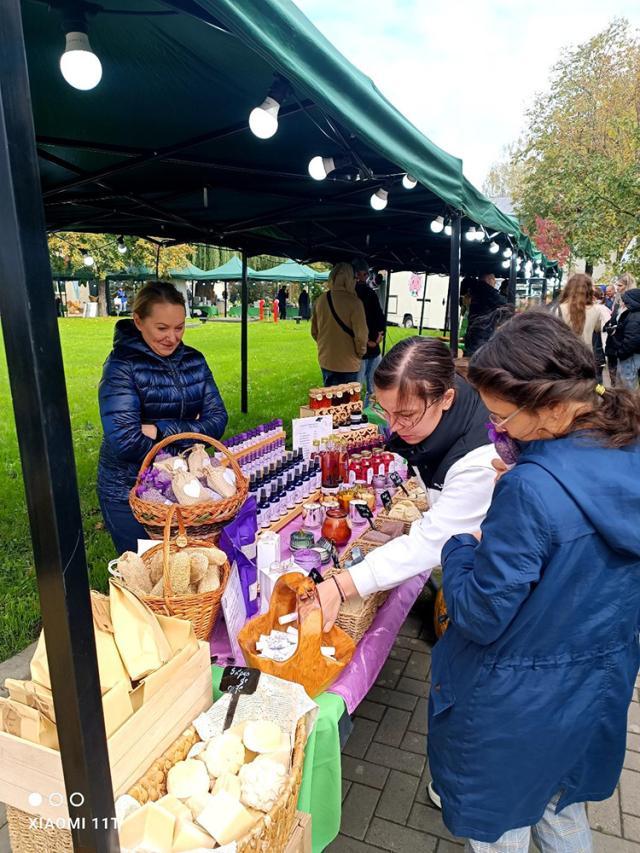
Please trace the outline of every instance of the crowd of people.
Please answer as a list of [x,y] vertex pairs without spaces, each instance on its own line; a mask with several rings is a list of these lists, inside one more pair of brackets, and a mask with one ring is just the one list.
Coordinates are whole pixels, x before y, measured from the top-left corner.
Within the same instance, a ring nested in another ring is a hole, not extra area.
[[[627,712],[639,667],[640,581],[640,408],[640,288],[626,275],[600,297],[588,275],[572,275],[558,301],[548,308],[515,314],[489,275],[464,285],[467,316],[465,372],[442,340],[417,336],[404,339],[380,359],[379,346],[385,323],[376,294],[368,284],[365,261],[335,265],[326,292],[314,303],[312,328],[325,384],[349,381],[363,375],[391,432],[390,447],[405,458],[428,492],[430,508],[407,534],[382,546],[340,576],[340,583],[317,586],[326,625],[335,621],[342,599],[389,589],[441,564],[449,628],[433,649],[428,742],[432,800],[442,807],[446,827],[477,853],[527,853],[532,834],[542,853],[586,853],[593,849],[584,803],[611,797],[620,775],[625,751]],[[186,431],[221,438],[227,422],[227,411],[203,354],[183,343],[185,309],[183,296],[170,284],[155,281],[140,289],[133,306],[133,318],[117,322],[113,349],[105,364],[98,396],[104,433],[99,462],[98,491],[105,522],[118,552],[136,549],[136,540],[147,536],[131,514],[127,498],[143,458],[158,439]],[[603,337],[599,359],[593,341]],[[603,358],[610,377],[602,384]]]

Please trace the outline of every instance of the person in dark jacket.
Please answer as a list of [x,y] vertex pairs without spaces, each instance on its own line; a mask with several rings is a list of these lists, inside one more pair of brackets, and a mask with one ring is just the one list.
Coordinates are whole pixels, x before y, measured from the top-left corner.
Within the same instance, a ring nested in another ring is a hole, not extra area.
[[282,320],[286,319],[287,311],[287,305],[288,293],[286,288],[283,285],[279,290],[277,294],[277,299],[279,307],[279,316]]
[[367,283],[369,267],[366,261],[361,258],[357,258],[352,262],[356,283],[356,293],[362,302],[364,307],[368,329],[368,335],[367,350],[363,357],[359,380],[365,391],[364,404],[366,408],[369,404],[374,385],[373,376],[382,359],[380,345],[386,326],[385,316],[376,293]]
[[618,362],[618,368],[617,373],[621,386],[631,390],[637,390],[639,386],[640,360],[640,287],[623,292],[621,299],[625,310],[618,315],[617,325],[613,334],[613,346]]
[[465,356],[470,357],[490,338],[494,330],[492,319],[497,308],[506,304],[506,299],[501,296],[495,287],[496,277],[492,274],[485,274],[476,282],[472,282],[469,286],[470,302],[468,312],[468,324],[465,339]]
[[303,285],[301,289],[298,302],[299,314],[302,320],[310,320],[310,305],[309,294]]
[[99,406],[104,435],[100,450],[97,489],[104,520],[118,553],[128,550],[137,551],[137,538],[148,538],[144,529],[134,518],[128,503],[129,491],[134,485],[141,462],[157,441],[182,432],[197,432],[217,439],[222,436],[227,423],[227,412],[204,355],[182,342],[185,325],[185,307],[183,298],[173,285],[165,282],[150,282],[139,291],[134,302],[132,320],[120,320],[116,325],[113,349],[105,363],[99,389]]
[[606,389],[597,382],[594,360],[588,347],[558,317],[536,311],[520,314],[500,328],[469,363],[469,379],[483,399],[502,444],[510,438],[510,467],[499,480],[481,534],[454,536],[442,552],[443,592],[450,620],[449,628],[433,649],[428,729],[428,752],[433,781],[442,801],[444,822],[454,835],[467,838],[468,851],[528,853],[531,831],[540,850],[584,853],[593,849],[584,801],[604,801],[615,792],[625,753],[627,714],[639,666],[640,566],[640,396],[623,389]]

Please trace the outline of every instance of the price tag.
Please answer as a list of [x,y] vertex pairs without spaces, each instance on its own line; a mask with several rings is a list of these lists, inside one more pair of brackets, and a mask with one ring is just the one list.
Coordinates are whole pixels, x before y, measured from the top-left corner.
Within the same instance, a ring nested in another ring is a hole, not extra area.
[[254,693],[257,688],[260,676],[260,670],[253,668],[242,667],[236,666],[229,666],[224,668],[219,690],[231,694],[231,699],[227,711],[223,727],[224,732],[231,726],[239,700],[240,695],[249,695]]
[[371,510],[367,504],[357,504],[356,505],[357,510],[361,517],[365,518],[369,523],[372,529],[375,529],[375,526],[372,521],[373,517]]
[[316,585],[324,581],[324,578],[318,570],[314,568],[309,573],[309,575]]
[[390,478],[397,487],[401,488],[404,493],[408,496],[408,493],[406,489],[403,484],[402,478],[400,476],[397,472],[393,472],[390,474]]
[[220,686],[220,691],[232,694],[244,694],[249,695],[254,693],[257,688],[260,675],[260,670],[254,668],[234,666],[228,666],[224,668]]
[[334,541],[331,539],[331,557],[333,564],[335,568],[340,568],[339,555]]
[[385,490],[381,495],[381,499],[386,511],[389,512],[392,506],[392,497],[389,491]]

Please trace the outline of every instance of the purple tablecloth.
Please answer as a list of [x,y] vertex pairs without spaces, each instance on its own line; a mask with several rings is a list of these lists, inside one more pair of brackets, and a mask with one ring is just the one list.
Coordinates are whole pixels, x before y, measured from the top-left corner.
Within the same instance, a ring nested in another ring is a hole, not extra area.
[[[358,645],[351,661],[340,676],[328,690],[343,697],[349,714],[353,713],[373,685],[388,656],[400,628],[430,575],[430,571],[426,571],[391,591],[385,603],[378,611],[370,628]],[[223,665],[232,652],[222,615],[218,620],[210,641],[212,655],[217,655],[219,663]],[[298,518],[281,531],[281,556],[283,560],[290,556],[288,545],[290,534],[301,527],[302,519]],[[360,536],[364,528],[355,531],[355,536]],[[242,663],[238,661],[229,662]]]

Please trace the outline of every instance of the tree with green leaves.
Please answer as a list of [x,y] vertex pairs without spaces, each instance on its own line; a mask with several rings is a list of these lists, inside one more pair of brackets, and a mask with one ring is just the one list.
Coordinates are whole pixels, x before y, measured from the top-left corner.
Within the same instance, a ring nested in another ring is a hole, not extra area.
[[606,29],[578,47],[568,50],[553,69],[548,91],[538,95],[527,114],[528,126],[512,161],[522,169],[521,179],[512,189],[517,212],[535,242],[537,231],[536,217],[555,230],[568,245],[573,255],[586,258],[588,265],[603,261],[619,268],[621,257],[632,238],[640,233],[640,39],[625,19],[614,19]]

